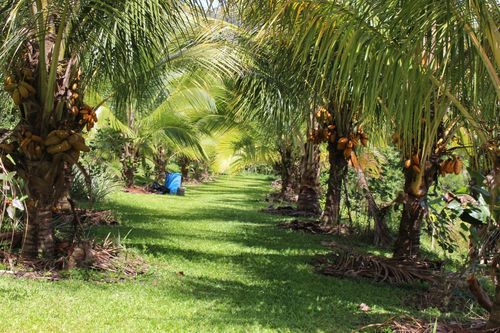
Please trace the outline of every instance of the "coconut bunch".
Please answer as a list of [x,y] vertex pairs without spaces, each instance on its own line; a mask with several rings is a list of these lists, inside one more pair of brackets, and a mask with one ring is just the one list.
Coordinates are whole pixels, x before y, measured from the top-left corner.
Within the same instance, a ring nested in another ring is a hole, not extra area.
[[309,134],[309,140],[317,144],[328,142],[337,145],[337,149],[343,151],[346,159],[350,158],[352,153],[360,144],[364,146],[368,145],[368,135],[363,132],[363,128],[359,126],[356,131],[346,136],[340,136],[337,131],[332,115],[324,108],[319,108],[315,115],[319,125],[317,129],[312,130]]
[[337,150],[342,150],[345,158],[348,159],[351,157],[351,153],[360,145],[367,146],[368,142],[368,136],[364,133],[362,128],[360,126],[356,133],[351,133],[346,137],[342,137],[338,139],[337,146]]
[[330,142],[334,143],[336,138],[336,132],[333,130],[335,129],[334,125],[330,125],[331,127],[332,128],[320,129],[316,129],[312,130],[309,134],[309,140],[314,143],[318,144],[326,142]]
[[[80,133],[78,133],[72,130],[52,130],[45,139],[40,136],[36,135],[25,129],[22,133],[22,139],[19,147],[22,152],[29,160],[34,161],[41,160],[46,153],[55,157],[59,157],[70,164],[75,164],[79,158],[80,152],[87,152],[91,149],[85,144],[85,140]],[[15,144],[1,144],[0,148],[9,154],[14,152],[15,148]],[[60,156],[57,154],[63,154]]]
[[458,156],[453,156],[445,160],[440,163],[440,173],[441,175],[452,174],[458,175],[462,172],[464,164],[460,157]]
[[23,102],[36,94],[36,90],[33,86],[34,82],[34,78],[33,74],[31,70],[26,68],[19,72],[18,75],[12,75],[7,77],[4,82],[4,90],[8,92],[12,98],[15,105],[21,105]]
[[[86,144],[81,132],[85,129],[89,131],[93,128],[98,119],[95,110],[83,102],[83,98],[79,92],[80,73],[76,71],[74,81],[68,86],[64,86],[66,81],[64,78],[58,79],[56,88],[55,107],[50,116],[51,118],[49,130],[39,127],[39,120],[32,118],[40,114],[40,107],[37,100],[36,81],[36,64],[27,63],[24,68],[8,76],[4,82],[4,88],[12,97],[14,103],[20,107],[25,116],[24,120],[9,143],[0,143],[0,151],[6,154],[20,153],[29,161],[51,160],[57,163],[64,161],[72,165],[78,161],[80,152],[88,152],[89,148]],[[66,71],[63,64],[60,71],[64,75]]]
[[333,116],[325,107],[321,107],[316,111],[315,116],[318,124],[317,128],[312,130],[309,134],[309,140],[314,143],[318,144],[331,141],[329,142],[335,143],[336,135],[335,126],[333,122]]
[[404,165],[405,169],[410,169],[416,174],[420,174],[422,170],[421,163],[421,159],[419,155],[417,154],[413,154],[410,159],[405,160]]
[[96,110],[84,103],[78,90],[78,81],[75,81],[67,91],[66,93],[67,101],[67,107],[68,111],[74,118],[82,128],[85,128],[88,132],[93,128],[98,120]]

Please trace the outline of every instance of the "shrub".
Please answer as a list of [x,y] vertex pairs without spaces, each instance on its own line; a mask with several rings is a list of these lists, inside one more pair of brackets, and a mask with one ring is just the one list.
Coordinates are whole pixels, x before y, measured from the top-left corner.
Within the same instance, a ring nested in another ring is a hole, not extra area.
[[[90,168],[85,168],[87,175],[77,167],[74,168],[74,177],[71,192],[71,197],[76,200],[90,201],[92,203],[100,202],[104,201],[107,196],[114,191],[123,186],[122,182],[119,179],[111,170],[104,165],[96,164]],[[88,178],[90,178],[90,184],[88,184]]]

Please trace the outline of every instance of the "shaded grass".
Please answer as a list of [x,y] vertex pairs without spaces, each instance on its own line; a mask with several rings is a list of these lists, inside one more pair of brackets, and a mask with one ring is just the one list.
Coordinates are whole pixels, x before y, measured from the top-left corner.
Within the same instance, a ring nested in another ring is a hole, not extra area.
[[[277,228],[276,225],[282,218],[258,212],[265,205],[259,201],[269,190],[269,181],[260,176],[246,176],[242,178],[222,178],[210,184],[190,187],[185,197],[115,193],[103,208],[115,210],[121,216],[122,224],[119,228],[102,228],[94,230],[99,237],[105,237],[110,231],[115,237],[128,235],[122,242],[128,247],[141,252],[151,266],[151,271],[140,279],[114,284],[107,284],[76,277],[55,283],[0,278],[0,331],[9,332],[263,332],[269,331],[290,332],[349,332],[368,323],[379,322],[393,315],[410,314],[432,318],[438,313],[418,313],[403,304],[406,297],[416,291],[366,281],[334,278],[315,274],[308,263],[313,255],[327,251],[319,243],[332,237],[289,232]],[[365,303],[373,309],[370,313],[364,313],[358,309],[360,303]]]

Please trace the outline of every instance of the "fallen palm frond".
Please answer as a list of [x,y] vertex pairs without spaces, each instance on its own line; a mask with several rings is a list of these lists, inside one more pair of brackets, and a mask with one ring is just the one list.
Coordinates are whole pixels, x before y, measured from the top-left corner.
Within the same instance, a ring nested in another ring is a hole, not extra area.
[[285,216],[296,217],[314,217],[319,215],[314,213],[303,211],[298,210],[291,206],[280,206],[276,207],[272,206],[270,206],[266,208],[261,210],[261,211],[269,214]]
[[317,272],[327,275],[343,277],[360,277],[370,279],[379,282],[387,282],[393,284],[398,284],[411,283],[419,281],[437,283],[439,273],[435,263],[424,261],[410,261],[399,259],[388,258],[360,253],[348,248],[337,246],[334,251],[326,255],[317,257],[314,262]]
[[485,329],[486,320],[479,319],[472,322],[464,323],[456,322],[426,321],[407,316],[402,317],[393,317],[387,320],[383,323],[376,324],[372,324],[362,327],[357,331],[386,332],[388,329],[395,333],[471,333],[475,332],[480,333],[493,333],[498,332],[498,329]]
[[132,277],[145,273],[147,269],[147,266],[143,259],[139,257],[126,252],[123,247],[116,244],[107,238],[102,244],[97,244],[92,247],[90,251],[92,260],[90,268],[107,272],[120,273],[124,274],[125,276]]
[[350,235],[355,234],[356,230],[348,225],[342,224],[334,226],[324,225],[319,222],[314,220],[308,221],[295,220],[295,221],[283,223],[279,224],[279,227],[285,229],[289,229],[297,231],[301,231],[314,234],[329,234],[346,235]]
[[138,256],[128,251],[122,246],[107,238],[100,245],[92,241],[81,241],[72,243],[68,242],[59,242],[57,246],[58,253],[61,255],[58,260],[25,260],[19,255],[3,251],[0,252],[0,261],[10,268],[7,270],[0,270],[0,275],[10,276],[19,278],[30,279],[39,279],[56,281],[63,278],[64,274],[61,274],[65,269],[84,268],[104,273],[103,278],[107,281],[117,281],[117,279],[110,279],[105,274],[110,273],[121,281],[125,278],[133,278],[147,271],[147,266],[144,260]]
[[96,210],[77,209],[77,214],[78,214],[82,224],[87,225],[118,225],[119,223],[111,210],[107,210],[100,211]]
[[[111,226],[118,225],[119,223],[113,212],[109,210],[105,210],[79,209],[75,209],[71,211],[63,211],[55,212],[53,216],[55,223],[55,228],[57,233],[67,233],[76,226],[84,227],[86,228],[92,226]],[[71,237],[63,236],[59,237],[62,239],[68,239]]]

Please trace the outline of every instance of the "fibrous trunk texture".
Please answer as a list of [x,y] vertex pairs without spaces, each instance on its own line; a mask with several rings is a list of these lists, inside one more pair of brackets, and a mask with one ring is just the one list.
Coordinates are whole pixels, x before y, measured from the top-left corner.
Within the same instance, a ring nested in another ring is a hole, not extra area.
[[[22,253],[25,258],[34,258],[38,256],[48,259],[54,257],[54,228],[52,214],[52,208],[64,198],[64,194],[68,193],[70,185],[68,171],[69,167],[65,163],[61,161],[54,166],[55,161],[49,162],[39,162],[31,161],[29,171],[26,176],[27,181],[26,188],[28,195],[27,205],[28,209],[25,223],[26,223],[24,238],[23,242]],[[55,167],[50,170],[45,169]]]
[[298,202],[297,201],[298,210],[314,214],[318,214],[321,212],[319,200],[320,196],[320,149],[318,144],[308,141],[305,145],[304,154],[302,158],[301,169],[301,180],[299,189]]
[[189,174],[190,160],[186,158],[182,158],[180,162],[181,165],[180,166],[182,178],[183,181],[185,181],[189,180]]
[[165,177],[166,173],[167,159],[166,152],[164,148],[160,147],[155,153],[154,155],[155,173],[157,180],[160,181]]
[[327,225],[336,225],[340,224],[341,220],[340,207],[343,182],[347,173],[348,162],[344,156],[343,151],[337,149],[336,144],[330,142],[328,145],[329,160],[330,164],[328,186],[326,198],[325,208],[321,217],[321,223]]
[[420,255],[420,242],[421,228],[424,217],[428,215],[427,200],[427,193],[434,182],[439,171],[439,156],[431,156],[426,166],[421,180],[419,180],[417,175],[410,168],[404,170],[405,180],[403,206],[403,210],[400,222],[398,237],[396,241],[393,256],[399,258],[403,258],[414,259]]
[[49,206],[44,207],[40,207],[37,212],[35,225],[39,226],[38,227],[38,241],[37,245],[38,249],[38,253],[44,258],[54,258],[54,228],[51,207]]
[[135,175],[137,167],[137,154],[135,149],[132,144],[126,143],[123,148],[121,159],[122,167],[122,176],[126,186],[131,188],[134,184],[135,180]]
[[297,170],[292,147],[289,145],[282,145],[279,150],[281,159],[279,166],[281,175],[281,182],[282,180],[280,195],[282,199],[287,200],[293,200],[295,197],[298,190],[298,179]]

